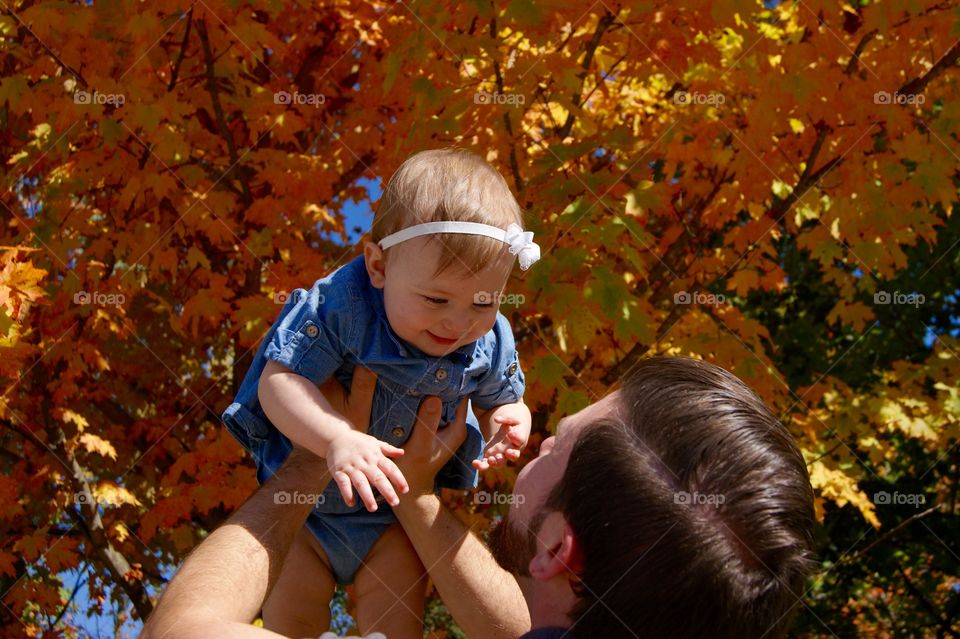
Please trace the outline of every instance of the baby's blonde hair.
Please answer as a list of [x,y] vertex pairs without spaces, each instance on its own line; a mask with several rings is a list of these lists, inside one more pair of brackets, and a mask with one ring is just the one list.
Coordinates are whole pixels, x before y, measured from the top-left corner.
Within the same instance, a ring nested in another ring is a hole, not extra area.
[[[451,148],[419,152],[406,159],[390,179],[384,191],[373,220],[372,241],[376,243],[389,235],[416,224],[443,221],[479,222],[505,229],[512,223],[524,226],[521,211],[505,180],[498,171],[476,154],[461,149]],[[453,265],[475,274],[502,258],[508,246],[502,242],[484,236],[446,233],[427,237],[440,242],[441,255],[436,274]]]

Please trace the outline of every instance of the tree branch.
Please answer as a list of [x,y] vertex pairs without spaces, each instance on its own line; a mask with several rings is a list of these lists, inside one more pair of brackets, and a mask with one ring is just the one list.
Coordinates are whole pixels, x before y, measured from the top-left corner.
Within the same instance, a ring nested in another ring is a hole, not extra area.
[[908,82],[899,88],[897,93],[906,95],[910,95],[922,93],[928,84],[942,74],[946,69],[955,65],[960,57],[960,41],[958,41],[923,75]]
[[843,563],[847,564],[856,562],[876,546],[882,543],[892,537],[911,524],[932,514],[940,510],[940,505],[938,504],[930,508],[914,515],[908,518],[873,541],[864,548],[852,555],[848,555],[836,563]]
[[43,49],[67,71],[76,78],[82,87],[87,88],[89,85],[80,72],[64,62],[60,57],[41,40],[35,36],[32,29],[25,23],[21,19],[12,9],[8,9],[5,13],[13,18],[22,25],[27,32],[34,37]]
[[89,565],[89,561],[87,561],[78,573],[78,579],[69,597],[56,618],[50,625],[50,631],[53,635],[56,626],[60,621],[75,597],[80,587],[84,581],[83,576]]
[[187,23],[180,49],[178,57],[173,68],[171,78],[167,88],[168,92],[172,91],[176,84],[180,68],[185,56],[188,45],[192,23],[192,18],[193,8],[192,5],[187,15]]
[[903,568],[900,561],[895,560],[895,564],[898,572],[904,580],[908,589],[921,603],[923,607],[931,614],[941,628],[944,620],[940,613],[934,605],[924,593],[913,582],[907,573]]
[[869,43],[877,35],[878,31],[875,29],[868,32],[862,37],[844,71],[844,74],[851,75],[856,71],[862,52]]
[[[512,175],[518,195],[524,191],[524,182],[520,174],[513,129],[510,117],[509,110],[505,109],[503,115],[503,120],[510,142],[510,165]],[[499,61],[494,61],[494,69],[498,94],[503,94],[505,87]],[[495,23],[495,19],[491,22]]]
[[[227,125],[223,109],[219,97],[219,90],[215,75],[215,59],[211,48],[205,20],[199,20],[197,29],[201,42],[206,65],[207,88],[210,96],[219,132],[227,144],[230,162],[230,166],[225,175],[229,177],[238,171],[239,158],[233,136]],[[247,182],[240,177],[239,181],[244,195],[243,199],[245,206],[251,206],[252,199]]]
[[[589,69],[596,51],[604,34],[616,20],[616,14],[608,12],[599,20],[596,30],[585,47],[584,59],[581,65],[582,70],[579,75],[581,82],[580,87],[571,96],[571,104],[578,108],[583,104],[581,96],[589,73]],[[561,140],[569,135],[575,120],[574,110],[571,108],[563,125],[555,133]]]

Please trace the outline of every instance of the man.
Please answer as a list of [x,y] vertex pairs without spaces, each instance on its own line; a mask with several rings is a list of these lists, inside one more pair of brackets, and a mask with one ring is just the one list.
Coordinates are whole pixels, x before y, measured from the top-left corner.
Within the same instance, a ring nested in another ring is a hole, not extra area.
[[[398,463],[411,488],[394,510],[454,618],[470,638],[515,637],[532,627],[527,639],[614,637],[783,637],[811,567],[813,497],[804,462],[790,436],[760,399],[733,375],[711,364],[684,358],[653,358],[639,363],[618,389],[575,415],[566,417],[517,478],[512,509],[491,535],[494,557],[433,494],[433,476],[464,437],[462,420],[438,432],[439,405],[427,399],[421,407],[419,422]],[[193,553],[168,588],[145,631],[145,636],[242,635],[253,628],[238,626],[254,617],[298,525],[310,509],[269,504],[269,483]],[[319,492],[325,481],[297,469],[319,470],[323,463],[296,453],[273,481],[279,489]],[[343,411],[359,429],[367,425],[372,383],[357,378]],[[210,607],[218,592],[231,595],[236,601]]]

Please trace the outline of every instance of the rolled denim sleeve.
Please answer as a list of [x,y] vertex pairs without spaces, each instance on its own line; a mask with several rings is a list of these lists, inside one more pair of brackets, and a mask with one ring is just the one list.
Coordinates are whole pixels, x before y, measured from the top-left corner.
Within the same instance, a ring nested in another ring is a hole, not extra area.
[[317,281],[310,289],[295,289],[288,298],[273,328],[264,352],[265,358],[276,362],[317,384],[324,382],[343,364],[345,354],[351,347],[355,324],[351,315],[351,295],[328,277]]
[[525,382],[523,372],[520,366],[511,327],[508,321],[503,315],[498,313],[493,329],[483,338],[492,341],[491,348],[487,349],[490,354],[491,362],[491,369],[480,381],[477,388],[471,396],[471,402],[481,410],[488,410],[494,407],[519,401],[522,397],[525,389]]

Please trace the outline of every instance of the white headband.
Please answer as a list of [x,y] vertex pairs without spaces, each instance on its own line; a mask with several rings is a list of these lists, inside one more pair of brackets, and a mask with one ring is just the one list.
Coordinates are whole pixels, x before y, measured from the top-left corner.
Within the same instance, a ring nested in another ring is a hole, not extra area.
[[510,253],[518,256],[521,269],[526,270],[534,263],[540,259],[540,248],[533,240],[533,232],[524,232],[520,226],[514,223],[510,224],[506,230],[490,225],[480,223],[456,221],[443,221],[418,224],[401,230],[384,238],[379,242],[379,246],[385,250],[400,243],[420,236],[441,233],[467,234],[484,236],[499,240],[509,245]]

